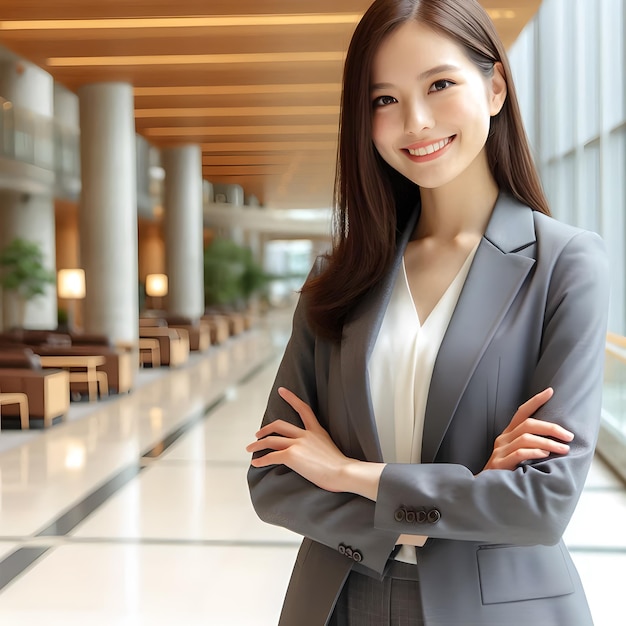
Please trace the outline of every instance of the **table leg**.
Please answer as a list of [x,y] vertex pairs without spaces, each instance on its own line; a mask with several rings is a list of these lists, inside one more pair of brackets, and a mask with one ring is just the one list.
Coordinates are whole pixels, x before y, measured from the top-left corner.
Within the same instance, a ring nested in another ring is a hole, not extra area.
[[102,371],[96,371],[96,377],[99,389],[100,398],[108,396],[109,392],[108,387],[108,377],[106,372]]
[[88,369],[87,372],[88,387],[89,399],[90,402],[97,401],[98,397],[98,389],[97,378],[94,371]]

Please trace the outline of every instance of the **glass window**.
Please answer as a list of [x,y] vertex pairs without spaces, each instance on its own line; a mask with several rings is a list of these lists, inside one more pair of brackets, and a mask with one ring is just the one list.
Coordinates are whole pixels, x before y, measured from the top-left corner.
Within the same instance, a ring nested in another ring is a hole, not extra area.
[[552,68],[554,79],[558,87],[557,99],[553,101],[550,113],[557,128],[557,148],[559,154],[567,153],[575,147],[577,139],[576,121],[580,108],[577,98],[577,88],[580,78],[579,62],[577,57],[578,51],[576,32],[575,12],[572,8],[570,0],[558,0],[559,15],[555,21],[557,30],[553,35],[558,47]]
[[608,130],[614,129],[626,120],[626,83],[624,75],[626,68],[626,53],[624,40],[626,35],[626,17],[625,0],[606,0],[601,4],[602,12],[602,19],[601,23],[602,31],[603,57],[603,91],[602,98],[604,127]]
[[554,161],[543,169],[543,181],[550,206],[552,214],[561,221],[572,224],[576,223],[575,189],[576,185],[576,178],[575,174],[576,158],[575,152],[572,152],[562,158]]
[[599,142],[594,142],[585,147],[583,154],[582,165],[582,174],[580,178],[581,188],[581,194],[578,200],[578,218],[577,222],[580,227],[591,231],[600,232],[601,213],[600,194],[600,149]]
[[519,103],[528,137],[535,154],[537,149],[536,117],[535,112],[536,103],[535,82],[535,60],[534,55],[536,23],[532,21],[521,33],[510,52],[510,58],[515,86]]
[[560,162],[556,160],[544,165],[540,170],[544,191],[549,203],[552,215],[561,220],[561,211],[558,205],[559,192],[558,179],[558,175],[560,166]]
[[611,265],[611,302],[609,312],[609,329],[619,334],[626,335],[626,282],[624,272],[626,265],[626,184],[623,174],[626,170],[626,125],[619,130],[609,135],[607,148],[608,156],[606,163],[607,170],[604,176],[605,184],[603,188],[603,237],[606,243]]
[[540,18],[538,22],[538,63],[535,67],[539,78],[538,83],[539,87],[538,98],[540,147],[541,161],[546,162],[555,156],[557,151],[556,138],[556,129],[554,105],[556,101],[557,85],[555,78],[556,67],[555,60],[557,56],[558,48],[554,34],[558,16],[557,12],[558,4],[554,2],[545,2],[541,7],[539,14]]
[[579,96],[582,100],[582,111],[579,117],[580,123],[580,140],[585,143],[598,136],[600,132],[600,79],[601,69],[600,62],[599,3],[595,0],[579,0],[578,19],[582,21],[579,28],[582,35],[581,41],[579,41],[581,56],[582,79],[579,85]]

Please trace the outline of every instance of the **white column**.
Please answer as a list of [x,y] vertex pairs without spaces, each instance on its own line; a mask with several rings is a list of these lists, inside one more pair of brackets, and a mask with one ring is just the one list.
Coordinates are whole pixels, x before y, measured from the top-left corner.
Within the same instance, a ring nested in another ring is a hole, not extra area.
[[86,295],[84,310],[84,332],[107,335],[114,341],[136,341],[138,334],[138,305],[136,167],[133,89],[129,83],[102,83],[83,86],[78,91],[80,103],[82,189],[79,212],[81,263],[85,271]]
[[53,79],[51,75],[35,65],[19,58],[7,51],[0,51],[0,95],[15,105],[29,110],[40,115],[51,117],[53,113]]
[[169,314],[197,319],[204,313],[203,240],[202,181],[202,166],[201,149],[197,144],[164,149],[162,155],[162,163],[165,171],[164,194],[164,224],[166,267],[169,285],[168,289],[167,306]]
[[64,126],[69,128],[76,129],[80,127],[79,99],[75,94],[57,83],[54,83],[54,114],[55,120]]
[[[55,253],[54,199],[52,186],[48,192],[42,192],[41,187],[37,186],[37,193],[7,189],[0,190],[0,247],[4,247],[17,237],[39,244],[43,253],[44,265],[54,274],[56,270]],[[17,108],[23,109],[45,118],[53,118],[53,79],[49,74],[36,66],[4,50],[0,56],[0,95],[10,101]],[[47,287],[44,295],[34,298],[26,307],[24,320],[19,319],[19,307],[13,294],[5,291],[2,298],[2,327],[6,328],[23,324],[25,328],[53,329],[57,327],[57,310],[56,287],[53,283]],[[35,150],[52,150],[51,140],[38,138],[39,143],[35,143]]]
[[[0,248],[3,248],[16,238],[24,239],[38,244],[42,252],[44,266],[55,276],[55,226],[54,203],[52,197],[2,190],[0,194]],[[45,294],[32,299],[26,306],[24,320],[20,319],[19,305],[11,292],[2,293],[2,319],[4,329],[22,325],[26,328],[37,329],[55,329],[57,325],[57,309],[56,286],[54,282],[46,287]]]

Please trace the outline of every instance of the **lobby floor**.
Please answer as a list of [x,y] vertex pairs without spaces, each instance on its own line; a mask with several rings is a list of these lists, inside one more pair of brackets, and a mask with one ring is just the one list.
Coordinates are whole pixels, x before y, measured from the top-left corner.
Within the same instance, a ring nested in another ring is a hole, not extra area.
[[[69,420],[44,431],[25,432],[0,431],[0,624],[10,626],[207,626],[275,626],[299,541],[296,534],[258,521],[251,506],[245,479],[249,458],[243,447],[254,437],[290,326],[288,313],[274,313],[258,328],[202,356],[195,355],[185,368],[141,371],[134,393],[90,405],[83,403],[72,404]],[[626,488],[597,458],[566,538],[585,585],[596,626],[626,625],[622,593],[626,568]]]

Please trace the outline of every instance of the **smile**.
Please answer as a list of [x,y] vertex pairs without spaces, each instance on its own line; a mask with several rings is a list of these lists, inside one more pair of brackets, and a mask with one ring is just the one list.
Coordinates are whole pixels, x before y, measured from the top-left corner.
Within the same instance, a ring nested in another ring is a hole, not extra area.
[[416,148],[406,148],[410,155],[415,156],[427,156],[438,152],[444,148],[454,140],[454,136],[452,136],[434,143],[424,146]]

